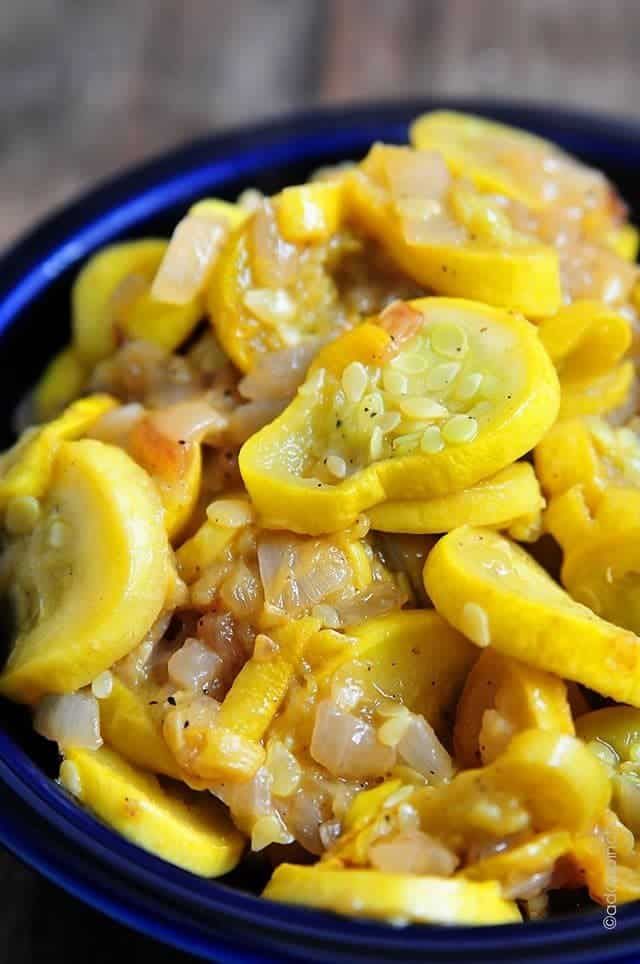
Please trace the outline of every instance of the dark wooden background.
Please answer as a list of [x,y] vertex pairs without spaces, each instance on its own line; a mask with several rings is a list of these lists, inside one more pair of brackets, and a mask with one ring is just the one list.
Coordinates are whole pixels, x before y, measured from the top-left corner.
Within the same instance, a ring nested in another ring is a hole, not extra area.
[[51,206],[62,202],[95,179],[203,131],[312,104],[429,92],[494,95],[548,100],[630,114],[640,115],[637,38],[640,34],[639,0],[0,0],[0,247]]
[[[423,93],[472,94],[551,101],[640,116],[640,77],[638,65],[639,0],[0,0],[0,247],[40,216],[103,176],[205,131],[314,104]],[[5,962],[129,962],[153,952],[157,964],[180,958],[114,925],[54,889],[9,856],[0,854],[0,961]]]

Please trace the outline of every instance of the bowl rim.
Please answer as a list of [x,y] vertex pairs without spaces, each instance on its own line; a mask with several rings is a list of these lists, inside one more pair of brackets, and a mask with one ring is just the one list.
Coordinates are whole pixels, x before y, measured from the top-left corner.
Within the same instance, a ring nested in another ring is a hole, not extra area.
[[[273,903],[234,889],[220,881],[204,881],[138,849],[83,810],[49,779],[0,725],[0,842],[59,886],[105,913],[155,938],[201,956],[232,962],[280,960],[283,952],[296,959],[345,961],[370,960],[373,945],[380,960],[451,960],[511,960],[514,951],[523,960],[581,961],[628,952],[640,946],[640,907],[618,908],[615,931],[605,931],[599,909],[568,918],[496,927],[413,926],[399,931],[382,924],[344,919],[314,910]],[[20,319],[21,312],[67,269],[80,263],[97,248],[134,229],[142,220],[239,178],[249,179],[270,165],[306,160],[317,164],[339,152],[359,152],[374,139],[405,140],[408,120],[422,111],[436,108],[468,110],[539,130],[555,125],[577,153],[596,139],[602,152],[640,164],[640,122],[542,104],[436,96],[295,112],[282,118],[203,137],[109,178],[37,224],[0,257],[0,338]]]

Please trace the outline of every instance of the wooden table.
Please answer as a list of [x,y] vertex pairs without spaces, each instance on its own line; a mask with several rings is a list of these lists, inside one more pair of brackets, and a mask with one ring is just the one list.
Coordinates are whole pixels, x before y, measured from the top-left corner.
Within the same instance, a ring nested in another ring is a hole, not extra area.
[[633,115],[640,114],[640,78],[637,65],[637,38],[640,32],[640,4],[635,0],[260,0],[22,0],[4,0],[0,5],[0,247],[41,215],[97,179],[202,132],[312,104],[421,93],[480,94],[562,102]]
[[[0,247],[36,219],[98,179],[202,132],[312,104],[426,93],[472,94],[552,101],[640,116],[640,79],[637,66],[637,38],[640,33],[640,3],[633,0],[333,0],[74,0],[3,0],[0,10]],[[152,952],[156,963],[175,961],[177,956],[133,935],[73,901],[6,855],[0,855],[0,961],[22,962],[131,961]]]

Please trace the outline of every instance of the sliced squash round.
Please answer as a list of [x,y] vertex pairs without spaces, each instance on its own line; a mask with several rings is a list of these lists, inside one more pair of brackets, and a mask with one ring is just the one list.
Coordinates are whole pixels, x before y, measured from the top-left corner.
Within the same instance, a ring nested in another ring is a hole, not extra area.
[[423,534],[443,533],[464,524],[488,526],[506,529],[515,521],[525,517],[532,517],[539,514],[545,503],[534,471],[528,463],[518,462],[462,491],[422,501],[403,500],[385,502],[370,508],[367,513],[373,529],[385,532]]
[[365,241],[344,219],[341,182],[311,184],[287,189],[262,205],[231,236],[221,254],[212,277],[208,299],[209,314],[219,342],[240,371],[250,372],[263,354],[293,349],[309,360],[321,345],[394,299],[415,296],[421,292],[374,244]]
[[50,420],[56,417],[65,406],[80,395],[88,374],[87,367],[80,360],[73,347],[67,347],[53,358],[40,378],[33,391],[33,401],[36,419],[40,421]]
[[445,619],[481,647],[492,645],[497,650],[532,666],[582,684],[619,701],[640,705],[640,639],[634,634],[600,618],[590,609],[574,600],[518,545],[490,530],[464,526],[444,536],[431,551],[425,566],[425,587],[436,608]]
[[604,373],[618,363],[631,345],[632,337],[631,325],[627,318],[603,302],[578,300],[572,304],[564,306],[553,316],[542,321],[539,326],[540,336],[543,343],[563,379],[581,379]]
[[422,788],[415,792],[412,801],[420,816],[422,826],[458,851],[464,852],[481,837],[499,839],[517,834],[564,830],[574,833],[593,831],[596,823],[603,817],[611,796],[611,789],[608,770],[581,741],[570,735],[539,729],[529,729],[517,733],[493,762],[481,768],[460,770],[451,781],[434,788]]
[[247,441],[240,452],[240,467],[244,482],[265,526],[313,534],[347,528],[360,512],[385,502],[424,500],[459,492],[498,472],[532,448],[556,419],[560,391],[555,370],[532,325],[518,316],[470,301],[432,298],[392,306],[379,317],[379,324],[363,324],[326,347],[316,359],[298,395],[281,416]]
[[640,711],[635,707],[621,706],[609,706],[583,714],[576,722],[576,731],[578,736],[587,743],[594,741],[605,744],[611,748],[622,761],[630,761],[636,748],[640,747]]
[[10,500],[24,498],[37,499],[41,497],[48,486],[55,456],[62,441],[77,439],[83,436],[101,416],[118,405],[116,400],[107,395],[93,395],[74,402],[57,418],[40,427],[26,429],[13,447],[0,455],[0,509],[6,509]]
[[456,759],[464,766],[477,766],[491,762],[504,749],[515,733],[532,728],[574,734],[575,731],[565,683],[556,676],[534,668],[502,654],[491,647],[482,653],[468,674],[456,711],[454,731],[454,746]]
[[571,418],[584,415],[605,415],[628,403],[633,389],[635,372],[633,362],[627,359],[602,374],[594,375],[564,377],[561,381],[561,400],[559,413],[561,418]]
[[[469,298],[537,317],[554,314],[562,301],[558,256],[554,248],[516,230],[507,215],[494,200],[477,192],[473,187],[450,176],[439,154],[427,157],[407,148],[377,144],[357,169],[346,175],[345,195],[354,223],[377,240],[401,269],[416,281],[439,294]],[[433,170],[419,171],[428,164]]]
[[72,292],[73,345],[81,361],[90,367],[110,355],[122,337],[141,338],[156,342],[169,350],[176,348],[190,333],[203,313],[201,301],[196,299],[184,305],[169,305],[153,298],[150,291],[153,280],[167,249],[167,241],[150,239],[116,244],[103,249],[91,258],[76,279]]
[[487,880],[498,881],[505,892],[527,880],[534,874],[547,873],[553,870],[556,860],[569,852],[572,846],[572,835],[566,831],[554,830],[536,835],[527,841],[511,847],[500,853],[483,858],[468,865],[462,872],[465,878],[478,881]]
[[323,867],[308,867],[282,863],[275,871],[262,896],[285,903],[299,904],[354,917],[367,917],[394,923],[488,924],[520,922],[520,913],[515,902],[503,899],[498,883],[491,881],[479,883],[459,878],[448,878],[384,873],[372,870],[336,870]]
[[320,688],[330,679],[338,691],[350,682],[354,682],[361,688],[364,701],[374,704],[382,699],[393,700],[426,718],[441,738],[449,738],[451,716],[465,679],[477,656],[477,651],[433,610],[395,612],[372,619],[361,625],[348,628],[349,644],[319,666],[313,675]]
[[[640,633],[640,602],[638,590],[640,585],[640,492],[618,493],[622,497],[611,501],[611,493],[606,493],[593,526],[584,530],[583,539],[567,548],[561,572],[562,583],[575,599],[587,605],[602,617],[635,633]],[[633,500],[632,511],[627,510],[626,515],[612,514],[615,504],[619,508]]]
[[413,145],[421,151],[437,151],[442,153],[453,172],[469,178],[479,189],[515,199],[534,209],[540,208],[557,201],[589,202],[589,208],[596,208],[609,221],[620,206],[612,187],[600,173],[583,165],[551,142],[526,131],[473,115],[450,111],[435,111],[420,116],[411,124],[410,138]]
[[10,580],[9,590],[15,621],[15,636],[6,666],[0,676],[0,692],[23,702],[35,702],[44,693],[73,691],[85,685],[140,643],[165,603],[171,570],[161,506],[151,479],[122,451],[94,440],[61,443],[55,456],[50,483],[41,503],[41,511],[31,530],[11,540],[5,551]]
[[160,721],[154,717],[150,703],[152,696],[143,689],[134,689],[127,686],[119,679],[117,675],[113,674],[112,687],[108,696],[100,699],[100,728],[102,737],[109,746],[131,763],[151,772],[165,775],[183,781],[185,776],[176,763],[163,739]]
[[153,416],[147,416],[140,419],[131,432],[128,439],[128,453],[148,472],[157,487],[164,509],[165,527],[172,544],[178,541],[191,518],[199,497],[202,478],[202,450],[200,440],[190,439],[181,443],[170,438],[157,429],[153,421]]
[[154,775],[138,771],[112,750],[105,747],[92,751],[75,747],[65,749],[65,759],[61,768],[61,783],[83,804],[107,824],[137,845],[166,861],[203,877],[218,877],[232,870],[240,860],[244,847],[243,839],[219,804],[208,794],[185,793],[177,786],[161,785]]

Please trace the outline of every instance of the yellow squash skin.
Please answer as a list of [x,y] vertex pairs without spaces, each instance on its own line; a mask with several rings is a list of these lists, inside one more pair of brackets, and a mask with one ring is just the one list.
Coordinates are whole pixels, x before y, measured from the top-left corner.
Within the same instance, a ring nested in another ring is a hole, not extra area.
[[164,511],[165,528],[172,544],[177,544],[188,525],[198,501],[202,479],[202,450],[200,442],[192,441],[178,450],[179,458],[174,460],[175,446],[172,442],[167,449],[163,448],[163,436],[145,432],[148,421],[142,421],[139,427],[141,431],[134,430],[130,437],[129,452],[139,465],[149,474],[157,488]]
[[[154,776],[137,770],[110,749],[103,747],[96,751],[70,747],[65,750],[65,763],[74,765],[80,784],[79,800],[106,823],[138,846],[175,865],[203,877],[218,877],[232,870],[240,860],[244,847],[243,839],[217,802],[208,794],[188,797],[177,789],[162,787]],[[61,780],[65,786],[65,770],[61,769]]]
[[401,923],[486,924],[512,923],[522,920],[516,903],[503,898],[498,884],[494,881],[474,882],[461,879],[384,873],[372,870],[337,870],[288,864],[281,864],[275,871],[263,894],[268,899],[313,907],[341,914]]
[[595,510],[606,491],[613,489],[625,489],[638,491],[640,487],[640,475],[637,469],[637,464],[640,453],[640,443],[636,432],[627,426],[615,427],[599,417],[559,420],[535,449],[535,468],[544,490],[552,500],[576,486],[580,486],[590,510]]
[[215,525],[208,518],[190,538],[181,545],[176,552],[176,560],[179,576],[189,585],[196,581],[208,566],[223,553],[237,535],[237,529]]
[[575,485],[582,486],[590,504],[594,504],[599,498],[605,486],[607,473],[599,456],[588,419],[576,418],[559,420],[536,446],[534,453],[535,470],[545,494],[552,498],[565,492]]
[[[452,111],[434,111],[418,117],[410,127],[410,142],[420,150],[441,152],[453,173],[466,176],[480,190],[514,199],[535,210],[539,210],[555,200],[558,192],[548,190],[561,167],[569,189],[585,196],[588,191],[592,207],[596,192],[598,203],[595,210],[590,211],[591,220],[605,228],[615,224],[616,195],[601,174],[586,167],[549,141],[523,130],[473,115]],[[627,252],[632,250],[631,239],[625,238],[623,245]]]
[[514,244],[493,244],[480,240],[458,244],[407,240],[402,222],[389,199],[361,169],[346,174],[345,189],[345,202],[353,220],[363,231],[376,239],[399,267],[423,286],[442,295],[468,298],[536,317],[552,314],[560,307],[562,301],[558,260],[555,250],[532,239]]
[[113,675],[112,688],[109,696],[100,700],[100,724],[102,737],[109,746],[131,763],[151,772],[165,775],[178,780],[185,780],[185,773],[178,767],[163,738],[160,724],[154,719],[144,692],[127,687],[117,676]]
[[522,844],[513,846],[504,852],[481,859],[471,864],[462,871],[462,875],[467,879],[480,881],[487,880],[497,881],[505,889],[516,884],[534,874],[553,870],[556,860],[569,852],[572,846],[572,835],[562,829],[539,834]]
[[423,715],[443,739],[450,731],[450,717],[466,677],[476,658],[477,651],[464,637],[453,629],[433,610],[398,611],[372,619],[362,625],[348,628],[346,632],[353,642],[317,668],[313,675],[320,687],[336,673],[345,680],[358,679],[366,692],[373,690],[405,705],[409,710]]
[[367,513],[373,529],[385,532],[424,534],[443,533],[464,524],[506,528],[521,517],[538,515],[545,505],[535,473],[530,464],[522,462],[507,467],[495,475],[459,492],[422,501],[389,501],[370,508]]
[[[243,323],[248,315],[241,302],[238,289],[238,275],[249,270],[250,257],[246,230],[241,227],[234,231],[222,250],[214,272],[208,295],[208,313],[220,344],[236,366],[243,372],[250,372],[255,360],[254,353],[251,349]],[[259,324],[254,319],[254,327]]]
[[637,228],[631,224],[625,224],[618,228],[612,230],[607,237],[607,242],[610,248],[623,259],[633,263],[637,258],[640,241],[640,235]]
[[640,743],[640,713],[638,709],[627,706],[609,706],[582,715],[576,722],[576,733],[585,742],[597,741],[606,744],[611,747],[622,761],[629,761],[631,757],[630,751],[633,746]]
[[559,371],[561,380],[579,380],[604,373],[618,363],[631,345],[632,333],[630,322],[609,306],[598,301],[578,300],[569,305],[563,306],[554,316],[541,321],[539,328],[541,340]]
[[501,123],[454,111],[435,111],[420,116],[410,126],[410,140],[414,147],[423,151],[441,152],[454,174],[464,174],[481,190],[513,198],[533,208],[541,206],[543,202],[535,182],[531,183],[515,174],[510,164],[501,162],[500,155],[510,145],[521,151],[533,151],[539,154],[550,152],[560,153],[556,147],[543,139]]
[[187,337],[203,313],[199,298],[188,304],[176,306],[157,301],[151,297],[150,290],[153,279],[167,249],[166,240],[148,239],[116,244],[103,249],[91,258],[76,279],[72,292],[73,345],[81,361],[90,367],[111,354],[117,346],[118,337],[143,338],[155,342],[172,351]]
[[45,421],[55,418],[64,407],[80,394],[88,375],[87,367],[81,361],[72,347],[67,347],[53,358],[38,381],[33,393],[33,402],[37,421]]
[[219,218],[228,221],[231,227],[235,229],[247,218],[248,212],[237,204],[214,198],[203,198],[191,206],[188,213],[198,217]]
[[559,417],[563,419],[586,415],[603,415],[611,412],[626,403],[633,386],[634,376],[634,366],[632,361],[626,359],[600,375],[565,377],[561,379],[561,399]]
[[372,844],[383,835],[393,808],[395,800],[406,801],[410,799],[415,789],[411,784],[404,784],[398,777],[387,780],[371,789],[360,791],[353,799],[344,816],[340,835],[322,856],[320,866],[324,868],[341,869],[346,868],[371,868],[370,853]]
[[[617,856],[615,871],[615,898],[617,905],[640,899],[640,876],[637,866],[637,853],[633,852],[622,857],[620,843],[627,843],[625,836],[630,836],[628,828],[621,826],[622,832],[622,840],[617,839],[618,834],[610,838],[610,828],[607,826],[607,835],[604,839],[593,835],[581,835],[575,838],[569,856],[578,871],[576,884],[587,887],[591,899],[604,906],[611,905],[612,880],[610,847]],[[624,861],[626,857],[631,857],[632,865],[628,867]],[[608,846],[609,839],[613,839],[613,843]]]
[[121,332],[126,338],[150,341],[171,352],[177,349],[189,336],[204,313],[201,298],[197,296],[184,305],[176,305],[158,301],[148,292],[144,292],[122,311],[122,315],[116,321],[116,331]]
[[555,830],[565,830],[572,833],[589,832],[602,817],[609,803],[611,788],[607,769],[582,742],[571,735],[538,729],[528,729],[516,734],[503,752],[489,765],[476,769],[461,770],[449,783],[442,784],[434,790],[427,788],[417,791],[414,801],[423,825],[456,849],[465,849],[483,831],[491,836],[532,829],[534,833]]
[[564,681],[553,675],[534,668],[502,654],[491,647],[483,651],[467,677],[457,708],[454,730],[454,747],[456,760],[463,766],[475,766],[492,761],[516,732],[526,729],[550,730],[573,735],[575,731]]
[[343,189],[341,181],[319,182],[289,187],[284,189],[279,196],[276,211],[276,216],[281,234],[289,243],[302,244],[328,240],[340,225],[343,213]]
[[[248,309],[243,300],[245,281],[254,274],[251,238],[253,226],[249,218],[235,229],[222,250],[214,271],[209,289],[208,310],[218,340],[235,365],[243,372],[250,372],[260,355],[285,348],[290,343],[303,342],[310,334],[327,338],[333,333],[321,322],[318,330],[307,332],[294,322],[288,323],[288,334],[286,339],[278,328],[259,319]],[[305,246],[327,243],[340,226],[343,219],[343,194],[341,182],[314,183],[287,188],[273,199],[276,222],[283,241],[296,246],[299,253],[305,250]]]
[[[0,678],[0,692],[19,701],[33,703],[44,693],[73,691],[90,683],[95,677],[133,649],[149,630],[164,604],[170,576],[169,550],[159,500],[150,478],[121,450],[93,440],[60,443],[39,520],[32,531],[20,537],[11,545],[18,630],[9,658]],[[61,526],[61,538],[52,545],[50,530],[52,523]]]
[[193,442],[190,446],[184,478],[174,485],[170,484],[165,484],[158,478],[154,479],[158,487],[165,514],[165,526],[169,539],[173,543],[178,543],[193,514],[198,500],[202,477],[202,449],[199,443]]
[[464,526],[444,536],[432,550],[425,566],[425,587],[436,608],[448,622],[483,646],[491,644],[497,650],[532,666],[580,683],[619,701],[640,705],[640,640],[635,634],[603,620],[586,607],[576,602],[520,547],[490,530]]
[[544,518],[545,527],[561,545],[564,555],[561,578],[571,595],[607,619],[636,633],[640,630],[640,607],[636,590],[640,559],[640,480],[636,469],[640,448],[636,433],[625,427],[614,428],[600,418],[566,420],[558,422],[535,450],[536,468],[542,484],[551,499]]
[[349,805],[342,821],[343,833],[348,832],[358,831],[369,825],[379,814],[386,800],[402,788],[402,781],[398,779],[388,779],[374,788],[362,791],[355,796]]
[[634,632],[640,632],[640,603],[637,592],[640,563],[640,491],[611,488],[604,493],[593,515],[589,511],[578,488],[574,488],[553,501],[547,513],[546,525],[549,531],[557,533],[565,552],[561,574],[562,582],[574,597],[592,608],[600,615]]
[[11,498],[27,497],[40,498],[47,489],[57,451],[62,442],[79,438],[87,432],[98,418],[117,405],[116,400],[107,395],[94,395],[74,402],[56,419],[36,429],[27,429],[13,447],[0,456],[0,509],[4,509]]
[[[559,387],[554,367],[538,339],[536,329],[523,318],[472,302],[448,299],[423,299],[409,303],[411,308],[423,313],[427,332],[430,320],[444,313],[466,319],[470,331],[491,330],[491,325],[506,333],[512,347],[511,366],[519,366],[519,376],[513,388],[495,404],[474,440],[464,445],[446,447],[437,453],[396,456],[374,462],[336,484],[312,484],[302,476],[315,433],[324,431],[322,421],[330,389],[305,394],[304,387],[280,417],[250,438],[241,449],[239,464],[245,485],[266,527],[287,529],[312,535],[347,528],[361,512],[386,501],[427,499],[460,491],[501,470],[533,447],[555,421],[559,402]],[[387,332],[373,324],[364,324],[326,347],[315,359],[308,378],[322,368],[339,378],[346,365],[355,360],[379,367],[391,341]]]

